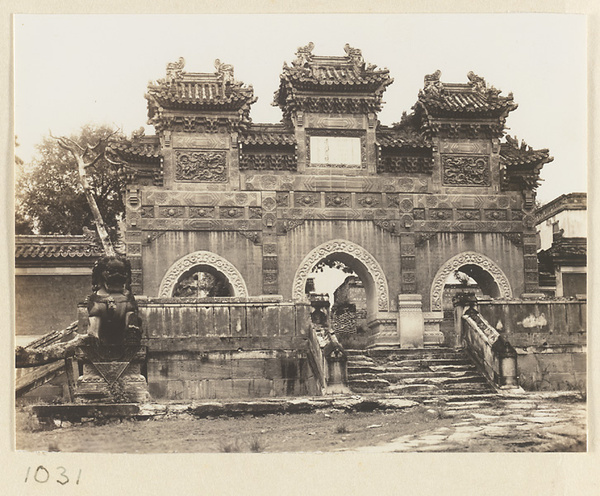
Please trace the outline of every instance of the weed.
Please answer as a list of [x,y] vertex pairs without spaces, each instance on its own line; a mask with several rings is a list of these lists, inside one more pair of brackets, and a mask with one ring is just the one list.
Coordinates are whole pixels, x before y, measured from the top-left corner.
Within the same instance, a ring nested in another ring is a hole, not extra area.
[[345,434],[349,433],[349,431],[348,427],[344,424],[339,424],[341,425],[336,426],[335,431],[338,434]]
[[258,436],[255,436],[251,439],[250,444],[250,451],[256,453],[258,453],[264,451],[265,447],[263,440]]
[[59,447],[57,442],[53,441],[49,443],[48,451],[51,452],[60,452],[61,450]]
[[37,417],[33,412],[32,407],[23,407],[25,408],[18,409],[16,413],[16,427],[17,431],[26,432],[36,432],[43,429]]
[[573,383],[566,381],[566,390],[576,391],[578,394],[578,400],[585,402],[587,399],[587,386],[585,381],[577,381]]
[[219,451],[226,453],[240,452],[241,451],[241,447],[239,439],[235,438],[237,439],[231,440],[222,440],[219,445]]

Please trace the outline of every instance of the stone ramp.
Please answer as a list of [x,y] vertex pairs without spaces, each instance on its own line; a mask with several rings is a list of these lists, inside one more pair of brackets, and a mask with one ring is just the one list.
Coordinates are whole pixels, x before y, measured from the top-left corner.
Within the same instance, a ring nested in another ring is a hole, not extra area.
[[440,347],[405,350],[394,348],[371,350],[348,350],[348,385],[353,392],[362,394],[373,393],[390,393],[411,399],[423,401],[433,398],[442,398],[446,401],[459,401],[473,397],[482,399],[496,395],[496,390],[477,368],[465,350]]
[[[58,360],[58,361],[45,364],[37,367],[17,368],[15,382],[15,393],[17,398],[22,396],[28,392],[49,382],[65,372],[65,360]],[[77,335],[78,326],[78,322],[74,322],[64,329],[56,331],[52,331],[33,341],[23,348],[27,350],[42,350],[47,347],[55,344],[68,341]]]

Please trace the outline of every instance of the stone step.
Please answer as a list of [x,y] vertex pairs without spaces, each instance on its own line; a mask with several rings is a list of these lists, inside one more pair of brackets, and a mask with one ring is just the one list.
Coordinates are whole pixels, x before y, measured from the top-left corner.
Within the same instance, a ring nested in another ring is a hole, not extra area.
[[375,372],[360,371],[362,372],[348,374],[348,380],[362,380],[380,378],[392,383],[413,383],[417,381],[425,381],[429,383],[442,383],[446,382],[450,383],[473,382],[487,382],[483,376],[474,371],[444,373],[438,372],[411,372],[397,373]]
[[385,372],[376,372],[379,374],[389,374],[390,379],[395,377],[404,379],[417,378],[458,378],[475,376],[479,377],[480,375],[476,369],[470,368],[464,369],[466,370],[454,369],[447,371],[442,371],[420,370],[416,371],[412,370],[403,370],[399,371],[395,370],[389,371],[386,368]]
[[348,360],[347,362],[347,366],[350,367],[371,366],[377,366],[374,361],[370,360]]
[[392,383],[401,384],[409,384],[420,383],[440,385],[455,384],[473,384],[478,383],[487,384],[487,380],[483,377],[475,374],[462,377],[424,377],[402,378],[393,378],[386,374],[383,374],[378,376]]
[[475,410],[487,407],[492,406],[497,398],[497,394],[488,393],[483,394],[469,395],[454,395],[445,397],[442,395],[430,398],[425,398],[414,396],[403,396],[403,398],[410,399],[422,402],[424,404],[435,404],[439,405],[441,400],[448,411]]
[[397,347],[376,348],[367,350],[367,354],[372,357],[386,357],[395,355],[399,356],[422,355],[427,354],[446,353],[450,352],[451,353],[462,352],[462,350],[448,347],[441,347],[429,346],[425,348],[400,349]]
[[368,390],[386,388],[390,386],[390,384],[387,380],[376,378],[354,379],[348,379],[348,385],[353,391],[356,388],[360,388],[364,390]]
[[397,360],[384,362],[376,361],[375,362],[378,366],[393,367],[427,367],[445,365],[472,365],[472,361],[467,357],[461,356],[463,357],[451,358],[433,358],[418,360],[420,359],[410,359],[398,361]]
[[409,386],[392,386],[385,390],[395,394],[399,394],[405,397],[408,395],[435,395],[451,397],[454,396],[477,396],[491,394],[491,392],[488,388],[480,387],[464,387],[453,389],[436,387],[429,385],[411,385]]
[[382,374],[386,373],[389,374],[408,375],[420,375],[427,376],[431,374],[446,375],[453,373],[459,374],[464,373],[478,373],[477,369],[474,365],[452,366],[438,366],[434,368],[397,367],[380,367],[374,366],[363,365],[359,366],[348,366],[348,375],[367,373]]
[[402,362],[410,360],[422,360],[427,361],[427,360],[450,359],[469,360],[469,357],[462,352],[443,352],[438,353],[425,353],[421,354],[399,355],[394,354],[387,357],[375,356],[368,356],[379,363],[386,362]]

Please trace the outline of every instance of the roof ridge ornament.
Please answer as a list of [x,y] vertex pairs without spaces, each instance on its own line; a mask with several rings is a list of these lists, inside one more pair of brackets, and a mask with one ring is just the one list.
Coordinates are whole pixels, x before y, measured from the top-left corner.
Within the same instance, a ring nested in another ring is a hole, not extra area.
[[531,146],[529,146],[522,138],[521,143],[519,147],[519,140],[517,136],[516,135],[513,137],[507,134],[506,137],[506,142],[511,145],[514,149],[524,151],[534,151]]
[[344,47],[345,52],[357,69],[363,69],[365,65],[364,59],[362,55],[362,51],[359,49],[351,47],[347,42]]
[[166,67],[167,76],[167,80],[181,79],[182,75],[183,69],[185,65],[185,59],[180,56],[177,62],[168,63]]
[[424,89],[428,89],[429,86],[440,87],[442,86],[440,79],[442,73],[439,69],[434,72],[435,73],[429,74],[424,76]]
[[[484,78],[477,75],[472,71],[468,71],[467,77],[469,80],[469,85],[476,91],[487,94],[488,97],[496,98],[502,91],[495,88],[496,87],[487,84]],[[509,99],[512,99],[512,92],[508,96]]]
[[298,47],[296,54],[296,59],[291,63],[295,67],[305,67],[309,63],[313,56],[312,51],[315,46],[313,42],[310,42],[305,46]]
[[234,69],[233,65],[229,64],[221,63],[220,59],[216,59],[214,63],[216,69],[216,73],[223,78],[223,82],[226,84],[230,84],[234,85],[238,83],[234,78]]

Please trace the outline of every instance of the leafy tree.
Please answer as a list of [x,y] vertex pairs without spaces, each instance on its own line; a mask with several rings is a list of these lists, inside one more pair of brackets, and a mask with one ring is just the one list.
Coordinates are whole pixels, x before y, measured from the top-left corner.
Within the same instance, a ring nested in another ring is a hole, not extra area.
[[[82,234],[84,228],[95,229],[95,223],[81,182],[76,158],[57,139],[47,136],[37,147],[37,154],[30,164],[17,166],[18,177],[16,183],[16,234],[38,233],[43,234]],[[114,131],[106,126],[86,125],[76,134],[67,139],[83,146],[99,144],[92,161],[86,172],[90,187],[111,237],[115,241],[118,221],[124,213],[123,184],[116,165],[106,160],[104,156],[104,148],[108,139],[114,136]]]
[[333,269],[341,270],[344,273],[350,274],[354,274],[354,270],[343,262],[336,259],[325,258],[318,262],[313,268],[312,272],[323,272],[324,268],[327,267]]

